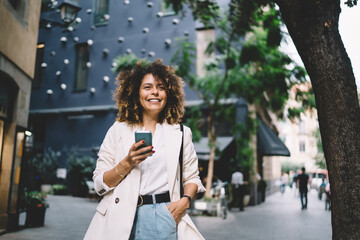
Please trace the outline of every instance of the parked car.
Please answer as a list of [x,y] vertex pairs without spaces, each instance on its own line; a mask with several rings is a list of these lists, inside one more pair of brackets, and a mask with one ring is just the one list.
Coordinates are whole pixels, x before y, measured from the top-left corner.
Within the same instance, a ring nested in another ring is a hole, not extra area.
[[318,169],[316,170],[311,172],[311,189],[317,189],[315,190],[320,191],[320,187],[325,183],[325,185],[328,179],[328,171],[323,169]]

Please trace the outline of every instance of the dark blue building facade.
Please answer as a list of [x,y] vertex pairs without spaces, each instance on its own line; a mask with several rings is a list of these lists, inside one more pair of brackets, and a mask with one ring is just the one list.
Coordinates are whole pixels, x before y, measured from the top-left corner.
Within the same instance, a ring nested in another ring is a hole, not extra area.
[[[60,21],[60,15],[55,5],[51,6],[51,1],[42,11],[38,42],[37,71],[31,96],[30,117],[30,127],[33,133],[34,151],[50,147],[55,150],[62,150],[74,147],[83,152],[94,153],[101,143],[107,130],[115,120],[117,112],[115,102],[112,98],[113,92],[116,88],[115,82],[116,74],[111,70],[114,66],[113,60],[118,56],[132,53],[139,57],[149,60],[162,58],[167,65],[175,52],[176,38],[188,37],[189,41],[195,41],[196,36],[195,23],[190,11],[181,16],[164,10],[162,1],[153,1],[135,0],[131,1],[109,0],[79,0],[78,4],[81,8],[75,21],[68,27],[57,26],[56,21]],[[200,99],[186,86],[186,101],[190,103]]]

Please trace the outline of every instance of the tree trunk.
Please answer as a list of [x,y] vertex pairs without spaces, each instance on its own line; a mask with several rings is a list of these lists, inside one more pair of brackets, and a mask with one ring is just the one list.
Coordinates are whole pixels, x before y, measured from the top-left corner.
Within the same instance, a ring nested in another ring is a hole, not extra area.
[[213,175],[214,169],[215,149],[215,128],[213,124],[213,115],[210,113],[208,117],[208,126],[207,135],[209,140],[210,146],[210,153],[208,167],[208,171],[206,183],[206,188],[205,197],[209,198],[211,197],[210,192],[210,191],[212,184]]
[[333,239],[360,239],[359,223],[360,219],[360,111],[356,89],[355,79],[351,64],[338,31],[338,23],[340,10],[340,0],[276,0],[285,23],[308,73],[312,83],[317,107],[319,124],[325,157],[329,173],[332,195],[332,219]]
[[215,143],[213,139],[211,139],[210,142],[210,154],[208,166],[208,171],[206,185],[206,189],[205,196],[209,198],[211,197],[210,192],[210,188],[211,190],[213,176],[214,168],[215,149]]

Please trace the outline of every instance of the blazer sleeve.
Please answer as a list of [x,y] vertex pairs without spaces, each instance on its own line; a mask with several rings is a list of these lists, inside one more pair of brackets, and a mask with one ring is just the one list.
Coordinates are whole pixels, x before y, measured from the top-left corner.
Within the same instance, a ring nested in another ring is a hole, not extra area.
[[103,180],[103,176],[105,172],[113,168],[115,164],[116,144],[117,140],[116,123],[114,123],[107,132],[102,144],[101,143],[100,149],[98,153],[98,158],[96,163],[96,167],[93,173],[93,178],[95,191],[101,196],[107,193],[116,187],[110,187],[105,184]]
[[204,186],[202,184],[199,176],[198,163],[198,158],[195,151],[193,142],[192,141],[192,133],[189,127],[184,126],[184,144],[183,171],[183,175],[184,183],[183,181],[184,186],[189,183],[193,183],[197,184],[198,188],[198,192],[204,192],[205,190]]

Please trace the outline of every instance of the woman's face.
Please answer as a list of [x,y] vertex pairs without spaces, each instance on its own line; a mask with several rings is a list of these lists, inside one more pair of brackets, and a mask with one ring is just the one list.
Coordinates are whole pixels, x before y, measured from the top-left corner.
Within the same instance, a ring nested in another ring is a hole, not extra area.
[[165,106],[167,101],[167,97],[166,88],[164,84],[162,82],[155,79],[152,74],[146,74],[142,80],[139,91],[139,97],[140,103],[143,108],[144,112],[144,114],[159,114],[163,110]]

